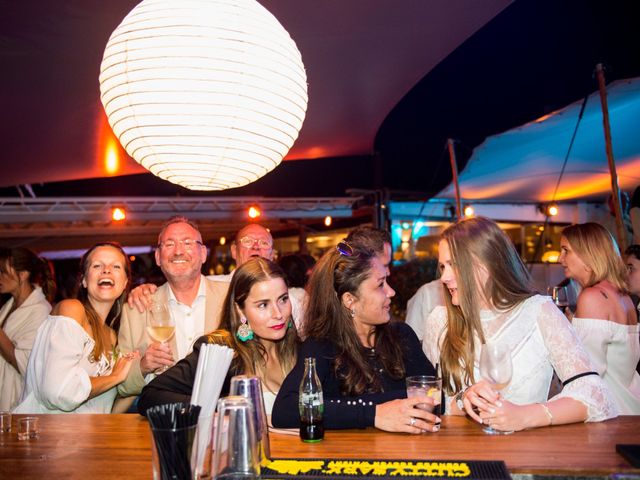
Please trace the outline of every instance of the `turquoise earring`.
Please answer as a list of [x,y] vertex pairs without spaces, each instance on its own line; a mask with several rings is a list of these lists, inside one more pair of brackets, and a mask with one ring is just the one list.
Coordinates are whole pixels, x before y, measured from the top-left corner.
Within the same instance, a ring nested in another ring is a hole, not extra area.
[[254,338],[254,334],[251,328],[248,324],[246,317],[242,316],[240,319],[241,323],[237,330],[236,335],[240,341],[245,342]]

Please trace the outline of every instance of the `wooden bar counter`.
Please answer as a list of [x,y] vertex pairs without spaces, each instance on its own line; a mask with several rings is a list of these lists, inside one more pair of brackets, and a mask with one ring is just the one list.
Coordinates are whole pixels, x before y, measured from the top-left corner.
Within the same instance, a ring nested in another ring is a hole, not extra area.
[[[615,451],[615,444],[640,443],[640,417],[627,416],[601,423],[557,426],[499,436],[486,436],[477,424],[462,417],[444,417],[441,431],[436,434],[415,435],[386,433],[372,429],[327,432],[324,441],[316,444],[303,444],[297,436],[274,433],[270,435],[272,457],[303,458],[335,458],[445,460],[503,460],[512,474],[575,476],[607,476],[613,473],[640,474],[640,469],[635,469]],[[127,479],[151,479],[151,434],[146,420],[137,415],[70,415],[40,415],[40,435],[37,439],[17,441],[17,420],[24,416],[14,415],[11,433],[0,433],[0,479],[52,478],[79,478],[92,480],[118,478]]]

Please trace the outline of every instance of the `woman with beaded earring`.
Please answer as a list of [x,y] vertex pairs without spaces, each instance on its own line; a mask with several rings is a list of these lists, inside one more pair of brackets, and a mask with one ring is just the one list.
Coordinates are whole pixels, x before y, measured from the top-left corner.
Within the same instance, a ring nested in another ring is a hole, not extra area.
[[322,384],[324,401],[323,423],[326,429],[377,427],[382,430],[417,434],[439,430],[439,418],[425,409],[415,408],[418,404],[434,405],[434,399],[426,396],[406,398],[406,377],[413,375],[435,375],[434,369],[425,356],[413,330],[403,323],[390,323],[390,300],[396,292],[387,284],[387,268],[376,252],[341,241],[335,249],[329,250],[315,266],[309,282],[305,329],[306,339],[299,347],[297,363],[282,385],[274,406],[272,421],[274,426],[288,428],[300,426],[298,405],[300,384],[304,371],[304,359],[310,357],[315,357],[318,376]]
[[47,260],[39,257],[27,248],[1,248],[0,253],[0,293],[10,295],[10,299],[0,308],[0,410],[9,410],[17,404],[22,393],[28,361],[38,329],[51,310],[51,303],[55,289],[51,268]]
[[283,271],[274,262],[257,257],[249,260],[235,270],[223,306],[220,328],[198,339],[191,353],[163,374],[157,377],[143,388],[138,404],[138,410],[142,415],[152,406],[175,402],[189,403],[194,384],[200,349],[203,344],[211,343],[227,345],[236,352],[225,381],[222,391],[223,396],[229,389],[229,383],[232,376],[241,374],[256,375],[261,379],[266,412],[270,414],[277,393],[285,377],[295,363],[298,337],[291,313],[291,304]]

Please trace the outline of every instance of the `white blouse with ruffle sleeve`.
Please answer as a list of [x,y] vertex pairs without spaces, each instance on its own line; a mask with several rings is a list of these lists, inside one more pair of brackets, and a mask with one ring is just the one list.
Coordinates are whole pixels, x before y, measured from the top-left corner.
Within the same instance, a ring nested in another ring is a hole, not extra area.
[[[522,405],[547,401],[554,368],[561,381],[565,381],[577,375],[596,370],[570,323],[547,296],[533,295],[508,312],[481,311],[480,316],[486,340],[508,345],[512,353],[513,373],[511,382],[501,393],[508,400],[516,404]],[[582,402],[588,409],[587,421],[600,421],[617,416],[618,412],[609,389],[599,375],[587,375],[570,382],[562,391],[550,400],[568,397]],[[423,350],[433,364],[439,363],[440,349],[447,327],[447,312],[445,307],[437,307],[426,320]],[[475,338],[474,376],[476,381],[480,380],[479,363],[481,349],[480,340]],[[446,401],[447,409],[450,403]]]

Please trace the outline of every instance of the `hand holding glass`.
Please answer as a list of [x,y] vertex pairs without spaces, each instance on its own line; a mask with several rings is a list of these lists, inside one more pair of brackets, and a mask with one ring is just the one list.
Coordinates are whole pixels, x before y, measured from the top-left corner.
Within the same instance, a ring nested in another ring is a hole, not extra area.
[[[165,343],[172,338],[175,332],[175,323],[166,304],[157,302],[153,302],[149,308],[147,316],[147,333],[152,340],[162,343]],[[166,371],[169,367],[165,366],[157,370],[158,374]]]
[[[434,414],[438,416],[441,414],[440,410],[442,390],[442,379],[433,376],[423,375],[419,375],[415,376],[410,376],[406,378],[407,392],[407,398],[422,396],[433,398],[434,404],[421,403],[416,405],[416,407]],[[439,424],[435,427],[439,430]]]
[[[507,386],[511,380],[512,374],[512,364],[511,353],[508,346],[495,343],[486,343],[482,348],[480,360],[480,373],[483,379],[491,383],[493,388],[497,390],[501,390]],[[514,432],[508,431],[497,431],[488,425],[482,429],[486,434],[508,434]]]

